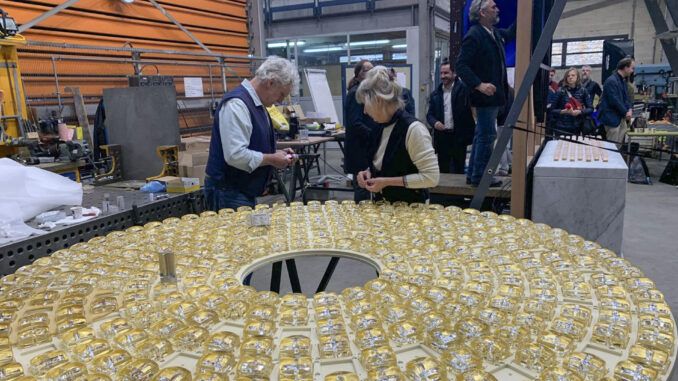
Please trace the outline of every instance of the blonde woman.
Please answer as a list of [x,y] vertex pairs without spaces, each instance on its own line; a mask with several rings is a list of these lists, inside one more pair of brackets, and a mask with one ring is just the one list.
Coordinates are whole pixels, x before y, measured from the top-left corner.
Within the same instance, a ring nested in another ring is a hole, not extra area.
[[364,112],[380,125],[375,132],[368,151],[370,160],[369,167],[358,173],[358,185],[375,194],[377,199],[384,199],[388,201],[425,202],[428,198],[427,188],[437,186],[440,173],[430,134],[424,124],[406,112],[401,98],[402,88],[396,81],[392,81],[389,76],[389,69],[383,66],[375,66],[367,75],[358,88],[356,95],[358,102],[364,104]]

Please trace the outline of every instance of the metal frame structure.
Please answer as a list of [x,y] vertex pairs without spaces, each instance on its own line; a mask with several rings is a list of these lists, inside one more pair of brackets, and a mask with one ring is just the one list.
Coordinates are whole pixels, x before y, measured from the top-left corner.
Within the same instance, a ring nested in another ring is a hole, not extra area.
[[319,19],[322,15],[322,8],[326,7],[365,3],[365,9],[371,13],[375,11],[376,7],[376,0],[327,0],[323,1],[319,0],[310,0],[306,3],[302,3],[282,6],[271,6],[271,0],[265,0],[264,12],[265,16],[265,23],[270,24],[273,20],[273,14],[277,12],[294,11],[296,10],[313,9],[313,16]]
[[[664,16],[658,3],[659,0],[645,0],[645,4],[647,8],[657,35],[661,35],[661,34],[669,31],[669,29]],[[661,44],[668,61],[674,73],[678,73],[678,49],[676,46],[676,40],[672,38],[659,38]],[[667,0],[666,1],[668,12],[671,16],[675,24],[678,24],[678,5],[675,5],[675,1]]]

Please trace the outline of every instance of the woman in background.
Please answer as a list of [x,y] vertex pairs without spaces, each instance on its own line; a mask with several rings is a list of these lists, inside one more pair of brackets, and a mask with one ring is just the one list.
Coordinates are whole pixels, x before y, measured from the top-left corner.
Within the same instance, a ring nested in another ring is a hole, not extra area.
[[551,108],[551,113],[555,118],[555,135],[578,135],[580,132],[580,127],[585,117],[589,116],[593,113],[593,109],[591,97],[588,92],[581,85],[581,79],[579,71],[575,68],[571,68],[566,71],[561,88],[557,91],[556,96]]

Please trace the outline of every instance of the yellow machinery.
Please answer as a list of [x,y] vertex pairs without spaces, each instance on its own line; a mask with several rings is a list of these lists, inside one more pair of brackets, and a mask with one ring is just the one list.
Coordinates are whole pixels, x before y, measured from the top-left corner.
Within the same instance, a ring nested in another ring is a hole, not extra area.
[[6,138],[17,138],[23,135],[22,121],[27,119],[27,110],[24,89],[19,66],[17,47],[27,44],[25,38],[19,34],[11,37],[0,38],[0,90],[4,91],[4,100],[2,103],[2,119],[1,124],[5,135],[3,141],[0,141],[0,158],[14,153],[15,147],[8,147]]

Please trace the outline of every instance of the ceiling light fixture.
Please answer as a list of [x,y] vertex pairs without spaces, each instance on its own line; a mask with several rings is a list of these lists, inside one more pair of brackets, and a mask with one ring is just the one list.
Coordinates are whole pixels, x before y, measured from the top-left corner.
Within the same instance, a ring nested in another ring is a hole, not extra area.
[[136,0],[120,0],[125,4],[131,4]]
[[336,46],[332,46],[334,47],[318,48],[304,49],[303,52],[306,53],[315,53],[324,52],[337,51],[344,50],[344,48]]
[[[273,43],[270,43],[266,46],[269,48],[278,48],[287,47],[288,43],[286,42],[277,42]],[[301,46],[305,45],[305,41],[297,41],[296,44],[297,46]],[[291,41],[292,42],[289,42],[289,46],[295,46],[295,42]]]
[[382,40],[376,40],[366,41],[350,42],[350,46],[352,47],[356,46],[375,45],[382,45],[390,43],[390,40],[386,39]]
[[392,48],[395,49],[403,49],[407,48],[407,44],[395,44],[397,45],[392,45]]

